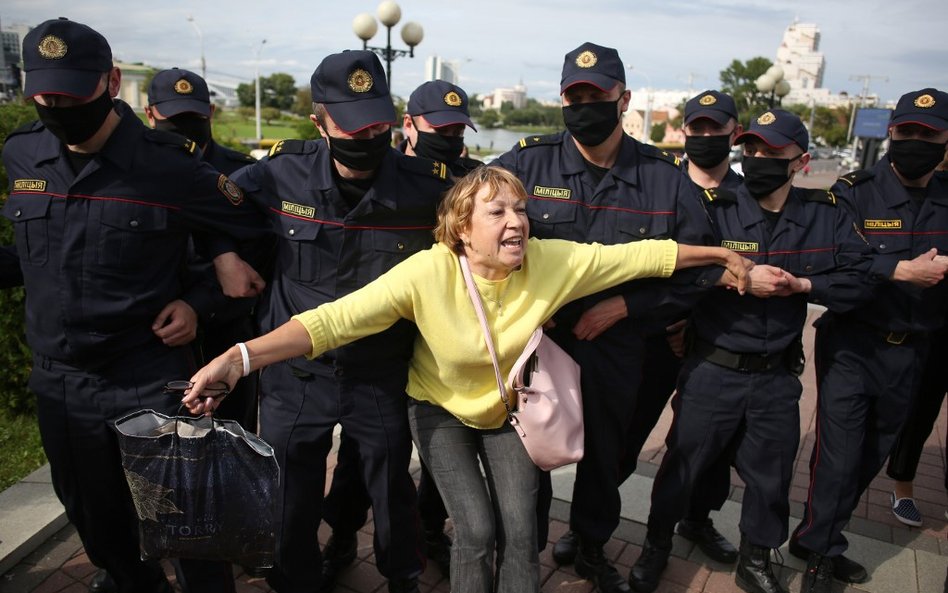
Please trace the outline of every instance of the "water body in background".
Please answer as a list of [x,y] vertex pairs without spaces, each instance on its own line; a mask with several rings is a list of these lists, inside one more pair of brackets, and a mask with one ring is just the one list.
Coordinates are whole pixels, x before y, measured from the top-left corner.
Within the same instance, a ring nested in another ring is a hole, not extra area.
[[527,133],[498,128],[489,129],[480,127],[477,133],[468,128],[464,136],[465,144],[472,150],[479,146],[482,151],[488,151],[498,155],[508,151],[524,137],[530,135]]

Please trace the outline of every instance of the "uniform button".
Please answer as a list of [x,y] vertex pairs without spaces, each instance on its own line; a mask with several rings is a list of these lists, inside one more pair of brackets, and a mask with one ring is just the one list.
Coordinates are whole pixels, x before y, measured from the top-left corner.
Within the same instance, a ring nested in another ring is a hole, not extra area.
[[805,266],[805,271],[810,272],[813,270],[812,265],[809,265]]
[[403,251],[405,248],[405,247],[404,243],[400,242],[398,242],[396,246],[399,251]]
[[543,219],[545,220],[549,219],[550,216],[549,213],[544,213],[542,216]]
[[23,212],[19,209],[18,208],[15,212],[15,216],[18,217],[20,217],[22,213]]
[[885,249],[886,247],[887,246],[883,243],[882,243],[880,244],[879,245],[879,249]]
[[134,219],[131,219],[129,223],[130,227],[135,228],[137,228],[139,225],[139,221]]
[[294,236],[295,234],[295,229],[290,229],[288,232],[288,233],[290,236]]
[[645,227],[640,227],[639,232],[641,233],[639,234],[644,234],[647,232],[647,228]]

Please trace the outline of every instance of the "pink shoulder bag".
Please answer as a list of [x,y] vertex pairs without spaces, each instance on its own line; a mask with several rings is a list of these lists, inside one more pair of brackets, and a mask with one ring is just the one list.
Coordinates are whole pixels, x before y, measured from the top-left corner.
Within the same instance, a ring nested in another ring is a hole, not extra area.
[[492,359],[500,395],[507,412],[507,418],[520,437],[529,456],[538,467],[545,471],[577,462],[584,456],[584,434],[579,365],[538,327],[531,336],[523,352],[512,367],[508,380],[516,397],[516,407],[512,408],[500,370],[491,332],[487,322],[479,292],[473,280],[467,259],[464,255],[459,255],[462,272],[484,334],[484,338]]

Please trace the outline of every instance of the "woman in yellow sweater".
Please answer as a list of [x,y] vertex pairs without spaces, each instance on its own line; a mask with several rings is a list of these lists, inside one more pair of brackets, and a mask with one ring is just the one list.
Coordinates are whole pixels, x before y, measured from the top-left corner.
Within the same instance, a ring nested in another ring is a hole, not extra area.
[[456,593],[528,593],[540,590],[535,515],[538,472],[506,418],[505,408],[497,392],[492,362],[459,266],[458,254],[466,254],[486,310],[503,376],[507,374],[533,331],[565,303],[636,278],[670,276],[675,269],[714,264],[725,266],[735,285],[742,291],[750,263],[725,248],[690,246],[651,240],[610,246],[528,238],[529,224],[525,211],[527,196],[518,179],[505,170],[483,166],[459,181],[441,203],[435,246],[411,257],[365,287],[338,300],[298,315],[277,329],[246,344],[238,344],[202,368],[191,378],[194,386],[183,401],[193,413],[211,412],[218,402],[200,395],[206,384],[222,381],[230,385],[257,368],[302,355],[310,357],[383,330],[404,317],[419,326],[406,390],[410,397],[408,411],[414,443],[433,475],[454,525],[451,588]]

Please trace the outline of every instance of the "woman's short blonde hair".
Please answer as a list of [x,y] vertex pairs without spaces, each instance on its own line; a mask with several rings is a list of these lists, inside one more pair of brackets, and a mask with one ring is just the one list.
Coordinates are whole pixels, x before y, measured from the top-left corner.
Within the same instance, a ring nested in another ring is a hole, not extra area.
[[436,241],[444,244],[457,253],[463,253],[463,243],[460,236],[469,226],[474,208],[474,199],[485,185],[488,190],[484,202],[490,202],[503,189],[509,189],[517,199],[527,200],[527,195],[523,186],[519,179],[507,170],[490,166],[481,166],[459,179],[448,192],[438,207],[438,221],[434,232]]

